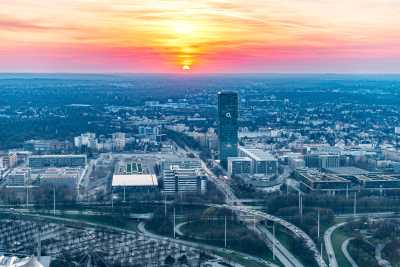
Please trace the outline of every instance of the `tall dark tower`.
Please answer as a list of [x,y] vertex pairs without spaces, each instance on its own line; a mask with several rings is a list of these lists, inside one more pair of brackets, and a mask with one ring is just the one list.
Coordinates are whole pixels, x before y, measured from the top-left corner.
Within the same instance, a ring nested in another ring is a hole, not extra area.
[[227,164],[227,157],[236,157],[238,154],[238,94],[235,92],[218,92],[218,118],[219,156],[220,161],[222,166],[226,168]]

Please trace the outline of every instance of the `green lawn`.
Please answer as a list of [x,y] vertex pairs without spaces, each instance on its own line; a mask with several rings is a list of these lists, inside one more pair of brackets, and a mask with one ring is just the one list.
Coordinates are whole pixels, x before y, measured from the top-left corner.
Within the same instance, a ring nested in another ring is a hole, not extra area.
[[[246,226],[240,223],[232,221],[227,223],[227,248],[245,253],[265,259],[279,265],[279,262],[273,260],[272,253],[262,240],[257,237],[254,233],[248,230]],[[192,241],[201,242],[220,247],[224,247],[224,222],[220,221],[215,222],[197,221],[184,225],[181,229],[185,236],[184,238]]]
[[332,243],[336,257],[339,266],[342,267],[352,267],[352,266],[348,261],[342,252],[341,248],[342,244],[345,240],[349,238],[349,237],[345,232],[342,227],[337,229],[332,233]]

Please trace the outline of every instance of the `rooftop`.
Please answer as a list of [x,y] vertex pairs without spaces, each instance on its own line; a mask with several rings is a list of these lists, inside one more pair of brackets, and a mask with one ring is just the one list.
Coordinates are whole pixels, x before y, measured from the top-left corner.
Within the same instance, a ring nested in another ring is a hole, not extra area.
[[367,174],[370,172],[368,171],[360,168],[354,167],[340,167],[336,168],[330,168],[326,169],[328,172],[333,173],[339,175],[356,175]]
[[250,161],[252,160],[248,157],[228,157],[228,161]]
[[251,148],[239,147],[239,149],[250,157],[258,161],[273,161],[277,159],[267,151],[255,148]]
[[400,181],[398,178],[393,176],[380,174],[368,174],[366,175],[355,175],[356,179],[360,181],[367,181],[365,182],[372,181]]
[[112,186],[157,186],[158,184],[157,178],[156,175],[152,174],[131,174],[129,175],[113,175],[112,184]]
[[311,169],[300,169],[296,171],[307,179],[313,182],[345,182],[350,183],[350,181],[337,175],[333,174],[329,174],[321,172],[317,170]]
[[30,158],[47,158],[51,157],[64,158],[72,158],[70,157],[78,158],[85,157],[86,159],[86,155],[77,155],[73,154],[65,155],[56,155],[52,154],[54,155],[31,155]]

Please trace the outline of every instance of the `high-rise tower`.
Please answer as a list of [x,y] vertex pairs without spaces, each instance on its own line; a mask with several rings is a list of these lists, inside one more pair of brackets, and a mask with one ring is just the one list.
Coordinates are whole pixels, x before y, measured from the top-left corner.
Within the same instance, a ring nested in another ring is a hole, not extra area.
[[219,153],[219,158],[222,166],[226,167],[228,157],[236,157],[238,154],[238,94],[235,92],[218,92],[218,121]]

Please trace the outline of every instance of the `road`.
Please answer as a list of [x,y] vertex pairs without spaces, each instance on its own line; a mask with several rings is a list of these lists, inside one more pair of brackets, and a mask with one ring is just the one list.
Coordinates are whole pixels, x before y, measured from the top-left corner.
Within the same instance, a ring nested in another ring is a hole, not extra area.
[[[168,240],[168,241],[193,247],[198,249],[212,251],[227,254],[237,255],[245,259],[251,260],[259,263],[265,266],[272,267],[279,267],[277,265],[258,257],[236,251],[213,246],[204,244],[198,243],[182,240],[170,238],[164,236],[160,236],[152,233],[146,230],[143,222],[138,225],[138,231],[147,237],[159,240]],[[85,224],[91,227],[99,228],[103,228],[114,231],[130,233],[135,235],[136,231],[134,231],[118,227],[103,224],[67,218],[50,216],[46,215],[28,213],[20,211],[16,211],[4,210],[6,212],[17,215],[21,215],[30,216],[34,218],[38,218],[45,219],[67,223]],[[241,266],[240,264],[235,266]]]
[[352,266],[353,267],[358,267],[358,265],[351,256],[348,251],[348,246],[350,241],[354,239],[355,238],[348,238],[342,243],[341,248],[342,252],[346,258]]
[[83,200],[86,196],[86,192],[91,174],[95,165],[97,160],[90,160],[88,164],[85,168],[82,175],[79,177],[77,185],[77,199],[79,200]]
[[241,256],[241,257],[246,259],[250,259],[266,266],[274,267],[278,267],[278,266],[270,262],[258,257],[251,256],[251,255],[227,249],[199,243],[178,239],[169,238],[164,236],[160,236],[150,232],[149,231],[145,229],[145,225],[143,222],[138,225],[138,230],[145,235],[155,239],[167,240],[184,245],[193,247],[198,249],[211,251],[218,252],[226,254],[233,254]]
[[[315,261],[317,262],[320,267],[327,267],[325,261],[321,259],[320,253],[315,244],[313,240],[302,230],[296,226],[292,224],[287,221],[272,215],[243,206],[241,208],[242,203],[240,201],[235,195],[232,190],[227,180],[223,179],[219,179],[208,167],[206,163],[202,160],[200,158],[197,152],[192,150],[188,148],[189,152],[196,156],[201,162],[204,170],[207,174],[209,178],[216,186],[225,196],[225,202],[228,204],[224,207],[234,211],[255,216],[258,220],[266,220],[274,222],[279,224],[286,228],[290,231],[296,236],[300,238],[305,241],[306,246],[313,252]],[[285,255],[286,259],[291,256],[284,251],[280,251]],[[266,244],[274,242],[273,238],[272,236],[272,240],[265,240]]]
[[324,238],[325,248],[328,255],[329,265],[329,267],[339,267],[337,261],[333,246],[332,241],[332,235],[335,230],[345,225],[346,223],[347,222],[343,222],[332,226],[326,230],[324,234]]
[[[271,243],[269,247],[270,247],[271,251],[275,250],[275,254],[280,261],[284,266],[301,267],[305,267],[280,243],[278,239],[274,238],[273,234],[266,228],[264,226],[258,225],[257,228],[260,231],[261,235],[266,235],[267,239],[272,241],[273,243],[275,239],[275,243],[276,244]],[[275,245],[275,249],[272,247]]]
[[365,213],[357,213],[354,217],[354,213],[338,214],[334,216],[338,219],[359,218],[366,217],[370,218],[372,217],[381,218],[385,217],[384,218],[399,216],[394,212],[369,212]]

